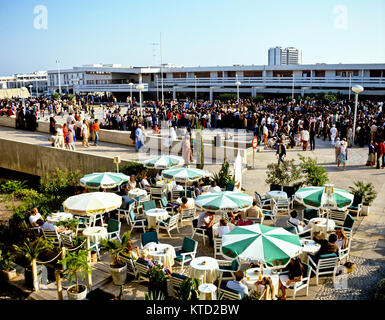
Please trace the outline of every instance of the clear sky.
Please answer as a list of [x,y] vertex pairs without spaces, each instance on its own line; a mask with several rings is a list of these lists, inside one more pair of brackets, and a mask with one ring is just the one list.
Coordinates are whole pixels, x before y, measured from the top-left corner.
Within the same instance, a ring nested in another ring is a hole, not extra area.
[[[242,64],[267,64],[267,50],[273,46],[295,46],[303,51],[303,63],[385,63],[385,0],[203,0],[14,0],[0,0],[0,76],[31,71],[55,69],[58,58],[62,69],[94,63],[117,63],[126,66],[148,66],[160,63],[159,46],[154,46],[150,43],[159,43],[159,36],[162,31],[163,63],[188,66],[208,66]],[[37,5],[43,5],[47,8],[46,26],[39,11],[35,15],[34,10]],[[36,29],[36,20],[40,27],[45,25],[47,29]]]

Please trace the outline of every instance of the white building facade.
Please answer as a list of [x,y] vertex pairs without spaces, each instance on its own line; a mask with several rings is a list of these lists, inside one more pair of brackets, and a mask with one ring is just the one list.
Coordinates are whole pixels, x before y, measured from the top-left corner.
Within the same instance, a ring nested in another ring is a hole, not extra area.
[[284,47],[276,47],[274,48],[270,48],[268,52],[268,65],[270,66],[281,65],[297,65],[302,63],[302,52],[296,48],[294,47],[282,48]]
[[[147,95],[160,98],[162,89],[166,98],[183,98],[187,96],[213,100],[218,93],[237,93],[236,81],[241,83],[239,89],[241,96],[255,96],[259,94],[284,94],[291,95],[293,91],[296,95],[302,95],[333,92],[348,95],[351,87],[356,84],[362,85],[365,89],[362,95],[385,96],[385,63],[379,64],[324,64],[302,65],[278,65],[274,66],[258,65],[247,65],[204,67],[190,67],[166,65],[162,67],[123,67],[119,65],[93,65],[73,68],[60,71],[60,88],[62,92],[79,93],[91,93],[95,92],[122,93],[138,92],[136,85],[142,82],[146,87],[142,90]],[[59,89],[58,70],[48,70],[48,90],[52,92]]]
[[34,96],[43,94],[43,93],[47,92],[48,87],[47,78],[47,71],[36,71],[36,72],[25,74],[16,74],[12,76],[4,77],[0,77],[0,88],[5,89],[10,89],[26,87],[30,92],[30,94]]

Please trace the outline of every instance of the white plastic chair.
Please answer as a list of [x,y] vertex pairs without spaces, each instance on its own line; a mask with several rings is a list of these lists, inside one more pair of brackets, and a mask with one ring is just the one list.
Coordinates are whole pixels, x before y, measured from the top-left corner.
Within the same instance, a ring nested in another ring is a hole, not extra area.
[[316,276],[316,285],[318,286],[319,280],[318,282],[320,274],[321,275],[328,275],[332,274],[333,278],[333,285],[335,282],[335,277],[337,269],[339,262],[339,257],[336,255],[324,255],[325,257],[320,256],[317,263],[313,260],[311,256],[310,255],[308,256],[309,262],[309,266],[311,270]]
[[172,216],[168,219],[164,221],[159,221],[157,225],[157,231],[159,234],[159,229],[163,229],[167,231],[171,239],[172,237],[170,231],[177,229],[178,233],[180,233],[178,226],[179,214],[179,213]]

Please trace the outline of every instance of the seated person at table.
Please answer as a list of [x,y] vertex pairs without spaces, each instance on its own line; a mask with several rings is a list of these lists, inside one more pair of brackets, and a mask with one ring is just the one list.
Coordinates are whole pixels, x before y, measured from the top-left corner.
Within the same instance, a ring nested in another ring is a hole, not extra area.
[[245,213],[245,217],[247,220],[247,217],[256,218],[263,218],[263,214],[262,209],[257,206],[257,201],[255,200],[253,200],[252,208],[251,206]]
[[129,240],[127,243],[127,244],[122,253],[123,256],[131,258],[135,261],[139,259],[140,255],[139,247],[137,245],[135,248],[135,250],[134,250],[132,242],[132,240]]
[[[156,265],[155,264],[153,260],[149,257],[149,253],[147,249],[143,249],[141,253],[141,257],[139,257],[137,261],[148,266],[151,270],[151,268]],[[168,267],[169,266],[164,266],[163,272],[164,271],[166,275],[171,273]]]
[[217,185],[215,181],[213,181],[212,180],[211,185],[208,189],[207,192],[221,192],[221,188],[218,186]]
[[33,208],[31,211],[31,216],[30,214],[29,220],[32,226],[36,228],[37,228],[44,224],[44,220],[39,212],[37,208]]
[[274,288],[272,283],[272,279],[269,277],[263,277],[263,279],[259,281],[259,280],[255,282],[255,286],[256,286],[260,294],[263,294],[265,290],[265,300],[272,300],[273,296],[272,298]]
[[225,234],[229,232],[230,232],[230,230],[227,224],[227,220],[226,220],[222,218],[219,222],[219,226],[216,230],[215,233],[215,237],[221,237]]
[[283,272],[287,271],[289,273],[281,274],[279,276],[279,289],[280,289],[282,293],[281,300],[286,300],[286,288],[292,287],[295,282],[301,282],[302,278],[305,274],[305,268],[299,258],[292,258],[289,263],[283,270]]
[[233,290],[237,291],[240,293],[242,300],[244,296],[244,295],[248,295],[249,291],[248,292],[248,288],[242,281],[244,277],[244,272],[240,270],[239,270],[235,272],[235,280],[231,280],[227,282],[226,287]]
[[151,188],[151,186],[148,180],[147,179],[147,175],[145,174],[144,173],[143,178],[140,183],[141,187],[147,191],[148,192],[150,192]]
[[214,217],[215,213],[213,212],[204,212],[199,215],[197,225],[198,228],[202,228],[207,230],[206,233],[209,238],[210,245],[213,246],[212,226],[213,226],[214,222]]
[[182,203],[178,208],[178,210],[177,208],[178,212],[181,212],[181,210],[190,209],[190,204],[189,206],[187,197],[183,196],[181,199]]
[[337,245],[339,249],[346,249],[348,245],[348,242],[349,240],[344,231],[342,228],[338,228],[338,226],[335,231],[336,237],[337,235],[336,245]]
[[293,224],[297,227],[298,232],[301,232],[307,229],[307,225],[302,221],[297,218],[298,215],[296,211],[294,210],[290,212],[290,215],[289,222]]
[[201,189],[198,181],[195,181],[193,184],[194,188],[194,192],[196,196],[198,196],[202,194],[202,190]]
[[59,233],[61,233],[67,230],[67,229],[63,227],[59,227],[46,221],[41,227],[42,229],[49,230],[55,230]]
[[131,175],[130,178],[130,179],[127,184],[126,189],[127,192],[131,190],[136,189],[136,184],[135,175]]
[[162,174],[162,170],[161,170],[157,173],[156,177],[156,181],[160,181],[163,180]]
[[338,247],[336,243],[337,239],[337,235],[333,233],[329,235],[329,240],[323,239],[321,233],[322,232],[315,232],[313,235],[313,240],[317,243],[321,245],[320,249],[317,253],[317,254],[313,256],[314,255],[311,256],[313,260],[317,263],[320,255],[333,254],[338,254]]
[[231,221],[231,223],[236,224],[236,219],[237,221],[240,217],[241,219],[241,213],[243,212],[239,211],[234,213],[233,211],[229,211],[228,214],[228,216]]

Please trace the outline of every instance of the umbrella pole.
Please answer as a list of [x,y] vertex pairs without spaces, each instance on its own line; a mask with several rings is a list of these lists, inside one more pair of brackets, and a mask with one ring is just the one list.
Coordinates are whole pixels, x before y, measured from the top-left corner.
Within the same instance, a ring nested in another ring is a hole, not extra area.
[[185,197],[187,197],[187,180],[185,183]]

